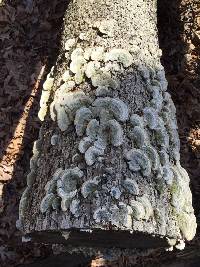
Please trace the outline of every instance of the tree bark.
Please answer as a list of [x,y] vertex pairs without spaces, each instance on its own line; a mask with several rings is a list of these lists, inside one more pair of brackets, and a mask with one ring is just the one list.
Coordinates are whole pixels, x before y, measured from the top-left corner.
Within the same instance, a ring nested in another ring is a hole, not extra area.
[[40,131],[40,136],[34,147],[33,156],[30,163],[30,173],[27,178],[27,187],[22,195],[19,211],[19,225],[26,235],[43,242],[68,244],[76,246],[133,248],[148,248],[176,246],[183,249],[184,240],[190,240],[195,236],[196,222],[192,205],[192,197],[189,186],[189,178],[185,170],[180,166],[179,149],[179,140],[175,115],[175,108],[167,89],[167,84],[163,68],[160,62],[161,52],[158,45],[156,21],[156,0],[130,0],[124,1],[98,0],[77,0],[70,3],[64,20],[63,33],[60,52],[57,62],[46,80],[41,98],[41,108],[38,116],[44,121]]

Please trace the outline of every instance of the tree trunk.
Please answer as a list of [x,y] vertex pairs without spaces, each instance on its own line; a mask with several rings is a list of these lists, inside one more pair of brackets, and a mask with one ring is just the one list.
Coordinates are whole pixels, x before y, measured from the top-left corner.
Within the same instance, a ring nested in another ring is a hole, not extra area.
[[156,22],[156,0],[130,0],[124,1],[98,0],[77,0],[70,3],[64,20],[63,35],[60,52],[56,65],[48,76],[43,89],[39,117],[44,121],[40,131],[39,139],[35,144],[30,166],[30,173],[27,178],[27,187],[21,199],[19,211],[20,216],[19,225],[26,235],[42,242],[69,244],[75,246],[137,248],[169,247],[175,245],[181,249],[184,245],[184,240],[190,240],[195,236],[196,222],[192,206],[192,197],[189,186],[189,179],[185,170],[180,166],[179,151],[179,140],[175,115],[175,108],[170,96],[166,91],[167,85],[163,68],[160,62],[161,52],[158,45]]

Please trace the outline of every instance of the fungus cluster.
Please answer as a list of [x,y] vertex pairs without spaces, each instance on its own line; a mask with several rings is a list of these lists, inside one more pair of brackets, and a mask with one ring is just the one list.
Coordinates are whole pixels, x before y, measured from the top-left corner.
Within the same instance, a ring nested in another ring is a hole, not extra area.
[[45,190],[46,194],[42,200],[40,206],[40,211],[45,214],[48,210],[53,209],[55,210],[61,208],[63,212],[64,211],[70,210],[70,212],[76,217],[80,216],[78,210],[79,212],[80,207],[79,205],[80,201],[76,198],[78,190],[77,189],[78,184],[80,184],[80,181],[83,176],[83,172],[77,167],[73,168],[71,168],[63,170],[64,169],[57,169],[53,176],[51,180],[46,183]]
[[92,106],[87,108],[83,107],[76,112],[75,120],[75,124],[76,132],[78,136],[82,136],[86,134],[80,141],[79,146],[79,151],[85,155],[85,160],[88,166],[93,165],[98,158],[104,155],[104,151],[107,145],[112,145],[116,147],[120,146],[123,142],[123,130],[120,122],[125,122],[128,118],[128,108],[126,104],[121,100],[107,97],[96,99],[92,104]]

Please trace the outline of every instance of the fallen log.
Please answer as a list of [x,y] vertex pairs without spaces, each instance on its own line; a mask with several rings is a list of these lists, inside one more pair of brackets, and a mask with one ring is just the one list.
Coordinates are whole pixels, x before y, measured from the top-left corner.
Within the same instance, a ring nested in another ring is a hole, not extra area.
[[89,247],[145,248],[172,247],[183,248],[185,240],[192,240],[196,231],[196,221],[193,208],[188,173],[180,166],[179,141],[176,118],[176,110],[170,95],[167,91],[167,83],[163,67],[160,62],[161,52],[158,45],[156,21],[156,1],[151,0],[105,1],[77,0],[70,3],[65,15],[60,53],[56,64],[49,74],[44,84],[40,104],[39,117],[43,122],[38,139],[34,145],[32,158],[30,162],[30,172],[27,178],[27,186],[20,201],[18,225],[25,235],[38,242],[51,243],[60,243],[73,246]]

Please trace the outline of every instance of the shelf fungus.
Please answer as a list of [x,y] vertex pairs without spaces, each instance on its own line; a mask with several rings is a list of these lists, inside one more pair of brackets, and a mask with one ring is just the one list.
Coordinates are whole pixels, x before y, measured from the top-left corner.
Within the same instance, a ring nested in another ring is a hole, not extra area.
[[144,176],[149,176],[151,173],[151,163],[147,155],[142,150],[136,149],[132,149],[126,153],[126,158],[128,161],[129,169],[134,172],[141,171]]
[[134,195],[139,195],[140,193],[140,192],[137,182],[135,180],[128,178],[126,178],[126,179],[122,181],[122,186],[126,194],[127,193]]
[[65,93],[57,91],[54,100],[51,104],[50,111],[51,116],[52,120],[57,121],[59,127],[61,131],[66,131],[69,126],[69,125],[73,123],[75,115],[77,110],[84,106],[88,106],[91,102],[91,100],[88,96],[87,97],[83,91],[79,90],[72,92],[67,92]]
[[123,130],[120,124],[114,119],[106,122],[102,125],[100,125],[99,135],[102,140],[107,144],[110,144],[117,147],[121,145],[122,145],[123,141]]
[[129,131],[129,137],[130,137],[133,142],[134,140],[134,142],[138,148],[140,148],[146,144],[147,144],[149,140],[148,135],[144,128],[138,127],[140,126],[135,126],[134,128]]
[[98,223],[108,223],[110,221],[110,217],[111,217],[110,213],[106,207],[99,207],[101,208],[97,208],[94,212],[93,216],[94,220]]
[[100,181],[100,177],[96,176],[98,177],[94,177],[93,179],[90,179],[86,181],[82,184],[81,191],[82,194],[84,198],[86,198],[96,191],[98,188],[99,183]]
[[76,111],[75,119],[74,122],[76,130],[76,132],[78,136],[82,136],[84,133],[86,129],[88,123],[92,118],[93,115],[91,110],[89,108],[85,107],[82,107]]
[[94,164],[95,162],[99,157],[99,156],[103,156],[104,154],[104,148],[96,147],[97,146],[92,146],[90,147],[89,147],[85,153],[85,160],[87,165],[90,166]]
[[158,125],[158,115],[157,110],[151,107],[148,107],[143,110],[144,118],[146,122],[150,129],[156,129]]
[[100,98],[96,99],[93,103],[93,106],[99,108],[104,108],[110,111],[116,119],[117,120],[123,122],[125,122],[128,118],[129,113],[128,106],[121,100],[117,98],[103,97],[105,98]]
[[123,226],[129,229],[131,229],[132,225],[132,210],[131,206],[128,205],[122,202],[119,202],[118,205],[115,205],[111,206],[111,223],[116,226],[121,227],[119,226]]

